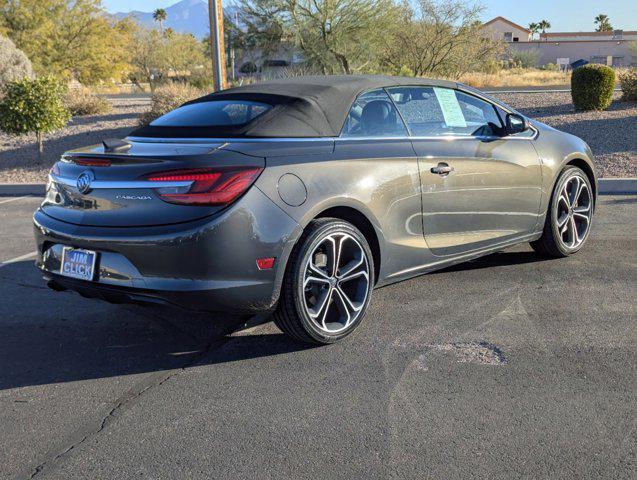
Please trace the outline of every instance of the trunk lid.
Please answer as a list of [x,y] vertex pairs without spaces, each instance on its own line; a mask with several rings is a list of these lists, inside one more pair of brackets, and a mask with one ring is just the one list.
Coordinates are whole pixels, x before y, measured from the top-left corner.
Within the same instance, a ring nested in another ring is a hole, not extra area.
[[[202,169],[265,168],[265,158],[222,149],[224,143],[188,144],[184,143],[130,142],[130,148],[112,152],[101,145],[67,152],[55,166],[50,175],[46,198],[40,208],[48,215],[62,221],[79,225],[106,227],[126,227],[164,225],[191,221],[212,215],[227,207],[227,205],[185,205],[169,203],[158,194],[158,184],[145,178],[156,173],[189,170],[198,171]],[[190,185],[184,181],[164,184],[167,186]]]

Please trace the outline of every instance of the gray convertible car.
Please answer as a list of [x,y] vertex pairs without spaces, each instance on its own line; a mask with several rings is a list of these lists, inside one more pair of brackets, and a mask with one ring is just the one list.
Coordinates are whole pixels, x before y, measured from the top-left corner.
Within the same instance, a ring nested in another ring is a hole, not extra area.
[[353,332],[362,322],[374,289],[529,241],[538,254],[559,257],[577,253],[589,236],[597,189],[592,152],[583,140],[527,118],[501,102],[467,86],[446,81],[380,76],[321,76],[292,78],[229,89],[187,103],[120,140],[105,140],[102,145],[70,151],[51,169],[45,201],[34,215],[39,265],[50,287],[115,302],[171,304],[200,311],[272,312],[275,323],[290,336],[305,342],[332,343]]

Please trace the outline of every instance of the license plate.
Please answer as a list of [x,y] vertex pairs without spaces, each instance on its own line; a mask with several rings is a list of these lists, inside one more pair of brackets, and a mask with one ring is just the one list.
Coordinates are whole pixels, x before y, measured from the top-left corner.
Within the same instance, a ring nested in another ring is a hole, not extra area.
[[93,280],[97,253],[93,251],[64,247],[62,254],[62,259],[60,271],[60,274],[66,276],[89,281]]

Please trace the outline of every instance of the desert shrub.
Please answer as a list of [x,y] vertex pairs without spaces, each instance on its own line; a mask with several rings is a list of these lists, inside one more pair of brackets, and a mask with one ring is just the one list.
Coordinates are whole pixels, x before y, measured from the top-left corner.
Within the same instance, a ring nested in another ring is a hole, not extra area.
[[612,96],[615,84],[615,73],[613,69],[605,65],[589,64],[578,68],[573,71],[571,79],[571,90],[573,102],[576,110],[580,111],[593,110],[604,110],[609,107],[612,101]]
[[10,82],[5,87],[5,96],[0,102],[0,129],[10,134],[21,135],[35,132],[37,138],[39,155],[41,161],[43,150],[43,135],[50,132],[64,128],[72,116],[64,104],[63,99],[66,87],[52,77],[44,77],[31,80],[27,78]]
[[398,76],[405,77],[413,77],[414,75],[413,71],[408,66],[404,65],[403,65],[398,72]]
[[112,105],[104,98],[94,94],[87,88],[75,88],[66,93],[64,101],[72,116],[95,115],[109,113],[112,109]]
[[250,61],[249,61],[242,64],[239,69],[239,72],[245,74],[252,74],[256,73],[258,69],[255,63]]
[[508,62],[509,68],[535,68],[539,62],[541,54],[540,50],[530,50],[526,51],[515,51],[511,52],[510,57]]
[[0,35],[0,91],[9,82],[25,78],[33,78],[33,73],[32,66],[30,61],[24,53],[19,49],[15,45],[9,38]]
[[542,66],[541,69],[547,71],[559,71],[560,69],[560,68],[557,64],[553,63],[547,63]]
[[622,90],[622,100],[627,101],[637,101],[637,67],[633,67],[622,71],[619,75],[619,79]]
[[156,88],[152,95],[151,102],[151,110],[141,115],[139,121],[140,125],[145,126],[157,118],[180,106],[187,101],[203,96],[206,92],[191,85],[180,83],[167,83]]

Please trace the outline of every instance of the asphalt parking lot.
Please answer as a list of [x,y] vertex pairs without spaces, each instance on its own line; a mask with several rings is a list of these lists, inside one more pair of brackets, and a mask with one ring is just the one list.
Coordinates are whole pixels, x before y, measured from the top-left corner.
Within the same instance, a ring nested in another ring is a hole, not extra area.
[[205,316],[159,309],[113,305],[47,289],[33,265],[30,215],[39,203],[36,198],[0,198],[0,278],[0,478],[214,478],[249,479],[528,478],[635,478],[637,474],[637,196],[601,198],[589,244],[576,257],[545,261],[525,245],[463,265],[376,291],[365,325],[346,341],[329,347],[309,348],[286,339],[271,323],[235,330],[244,319]]

